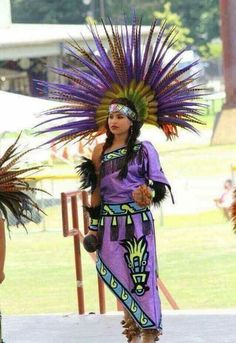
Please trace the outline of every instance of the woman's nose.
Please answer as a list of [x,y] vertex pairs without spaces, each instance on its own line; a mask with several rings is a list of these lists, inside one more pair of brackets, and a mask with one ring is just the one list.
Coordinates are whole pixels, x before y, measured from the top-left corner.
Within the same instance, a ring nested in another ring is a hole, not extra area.
[[117,122],[117,118],[113,117],[115,118],[111,118],[110,121],[113,125],[114,124]]

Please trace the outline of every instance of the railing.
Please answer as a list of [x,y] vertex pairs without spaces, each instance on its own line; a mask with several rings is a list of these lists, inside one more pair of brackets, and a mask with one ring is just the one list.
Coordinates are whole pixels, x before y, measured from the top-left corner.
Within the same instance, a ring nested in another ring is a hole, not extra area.
[[[68,237],[72,236],[74,241],[74,251],[75,265],[76,275],[77,291],[78,313],[83,315],[85,312],[85,306],[84,293],[83,282],[82,259],[80,245],[84,237],[88,231],[88,217],[83,209],[83,233],[78,225],[80,225],[78,217],[78,200],[82,206],[88,206],[88,196],[87,192],[83,191],[74,191],[76,192],[61,193],[61,206],[62,212],[63,234],[64,237]],[[102,314],[106,313],[106,305],[104,284],[98,275],[97,280],[98,289],[99,307],[100,313]],[[164,284],[159,277],[158,281],[158,285],[163,294],[172,308],[176,310],[179,309],[177,304]],[[95,263],[96,260],[96,253],[88,253]],[[123,309],[119,301],[117,301],[117,310],[119,311]],[[72,228],[70,225],[69,202],[71,205],[71,222]]]

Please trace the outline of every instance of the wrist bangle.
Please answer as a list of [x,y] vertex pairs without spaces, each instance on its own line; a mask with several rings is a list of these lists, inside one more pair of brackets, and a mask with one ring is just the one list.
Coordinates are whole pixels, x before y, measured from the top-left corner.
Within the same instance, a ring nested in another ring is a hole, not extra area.
[[94,231],[98,231],[98,227],[96,226],[89,225],[88,228],[89,230]]
[[91,224],[89,225],[94,226],[98,226],[98,219],[96,218],[91,218]]

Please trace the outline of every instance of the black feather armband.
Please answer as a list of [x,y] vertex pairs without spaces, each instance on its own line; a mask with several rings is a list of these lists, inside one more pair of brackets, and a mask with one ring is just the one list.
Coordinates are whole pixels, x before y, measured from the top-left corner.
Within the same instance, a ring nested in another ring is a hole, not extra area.
[[153,204],[158,206],[159,205],[161,201],[165,199],[167,194],[166,187],[166,185],[160,182],[156,181],[149,180],[149,186],[152,190],[153,197],[152,198],[152,202]]
[[94,207],[84,206],[84,208],[88,213],[91,219],[91,222],[88,229],[95,232],[95,236],[94,234],[88,234],[88,235],[84,237],[83,244],[86,251],[91,252],[89,253],[96,251],[99,247],[99,240],[97,236],[96,237],[96,233],[98,230],[98,224],[100,216],[101,206],[99,205]]
[[83,156],[81,164],[75,167],[77,173],[80,177],[81,184],[80,188],[83,190],[88,189],[86,188],[91,188],[91,192],[94,192],[95,189],[97,184],[97,180],[96,169],[94,163],[89,159]]
[[99,205],[94,207],[84,206],[85,209],[88,213],[91,219],[98,219],[100,217],[101,205]]
[[98,225],[100,216],[101,206],[99,205],[94,207],[84,206],[84,208],[88,213],[90,217],[91,220],[90,221],[89,229],[93,231],[97,231],[98,229]]

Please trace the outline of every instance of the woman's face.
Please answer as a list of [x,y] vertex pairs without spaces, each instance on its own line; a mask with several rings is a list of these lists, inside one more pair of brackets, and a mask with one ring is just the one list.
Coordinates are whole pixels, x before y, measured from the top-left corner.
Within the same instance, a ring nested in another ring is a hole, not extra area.
[[108,117],[108,126],[111,132],[115,135],[117,135],[128,134],[129,130],[132,125],[132,121],[126,116],[122,114],[119,112],[112,112],[114,113],[110,113]]

